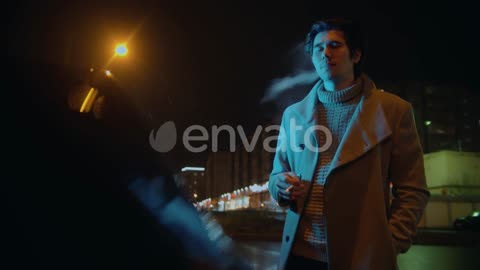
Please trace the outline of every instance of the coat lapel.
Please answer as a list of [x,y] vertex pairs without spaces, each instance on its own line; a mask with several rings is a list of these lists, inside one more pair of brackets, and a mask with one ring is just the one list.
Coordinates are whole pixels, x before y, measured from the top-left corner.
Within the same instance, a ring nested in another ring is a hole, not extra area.
[[340,143],[331,164],[329,174],[334,170],[346,164],[355,160],[360,157],[386,138],[392,134],[391,129],[385,117],[383,109],[380,103],[376,102],[376,100],[372,98],[372,90],[376,88],[372,81],[364,75],[363,79],[364,85],[363,94],[354,114]]
[[[385,117],[382,106],[372,97],[373,93],[372,90],[376,89],[375,84],[366,75],[362,75],[361,80],[363,84],[362,96],[354,114],[340,143],[331,164],[329,174],[337,168],[355,160],[364,154],[387,137],[391,135],[391,129]],[[321,85],[323,81],[318,81],[306,97],[296,105],[295,111],[299,114],[299,119],[303,124],[305,128],[320,124],[315,109],[319,104],[318,96],[316,91]],[[311,132],[311,141],[316,143],[317,148],[320,141],[320,131]]]

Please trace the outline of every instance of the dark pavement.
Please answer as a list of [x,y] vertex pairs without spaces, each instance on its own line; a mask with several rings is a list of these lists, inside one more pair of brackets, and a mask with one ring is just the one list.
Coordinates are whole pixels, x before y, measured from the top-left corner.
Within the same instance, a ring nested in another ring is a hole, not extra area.
[[[478,261],[478,254],[480,254],[480,232],[460,231],[449,229],[430,229],[420,228],[414,240],[414,244],[407,253],[398,256],[399,269],[416,270],[433,270],[480,269]],[[283,221],[267,213],[256,213],[252,211],[237,211],[228,213],[216,213],[215,216],[225,231],[235,242],[242,257],[255,269],[276,269],[276,264],[278,260],[281,242],[281,235],[283,228]]]
[[[480,269],[479,258],[480,248],[478,247],[440,246],[436,245],[413,245],[407,253],[398,256],[398,265],[400,270],[455,270],[459,269],[464,270],[469,270]],[[238,241],[237,243],[241,248],[243,257],[251,264],[254,269],[276,269],[276,264],[278,260],[280,248],[280,242],[264,241]]]

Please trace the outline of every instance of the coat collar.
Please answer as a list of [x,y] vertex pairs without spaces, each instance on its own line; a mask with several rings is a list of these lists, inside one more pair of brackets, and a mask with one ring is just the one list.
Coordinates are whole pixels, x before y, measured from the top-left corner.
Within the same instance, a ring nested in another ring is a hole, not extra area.
[[[391,129],[385,117],[383,109],[379,101],[374,94],[376,87],[373,81],[363,73],[360,78],[362,86],[361,98],[344,135],[339,145],[336,153],[331,163],[330,172],[337,168],[350,162],[356,159],[371,149],[377,144],[382,141],[387,137],[391,135]],[[310,126],[319,124],[317,115],[315,111],[316,106],[322,106],[318,99],[316,91],[321,86],[322,82],[318,81],[306,97],[292,108],[302,120],[306,126]],[[319,142],[319,138],[318,134],[314,134],[316,141]]]

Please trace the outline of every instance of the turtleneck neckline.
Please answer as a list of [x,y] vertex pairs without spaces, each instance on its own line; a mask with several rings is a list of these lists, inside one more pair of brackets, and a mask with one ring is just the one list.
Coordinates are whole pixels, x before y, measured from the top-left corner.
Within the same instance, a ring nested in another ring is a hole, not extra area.
[[358,80],[354,84],[344,89],[337,91],[329,91],[325,90],[324,85],[323,83],[319,85],[319,86],[317,90],[318,97],[320,102],[325,103],[342,103],[352,99],[358,95],[361,91],[362,87],[361,86],[361,82],[362,81]]

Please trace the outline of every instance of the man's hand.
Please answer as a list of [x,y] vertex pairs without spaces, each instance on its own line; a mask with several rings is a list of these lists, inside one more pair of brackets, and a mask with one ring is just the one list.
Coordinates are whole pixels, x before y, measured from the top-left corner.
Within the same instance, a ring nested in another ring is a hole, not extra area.
[[276,186],[278,189],[278,193],[279,199],[287,200],[290,201],[295,200],[305,195],[306,193],[305,187],[298,176],[293,172],[287,172],[277,176]]

